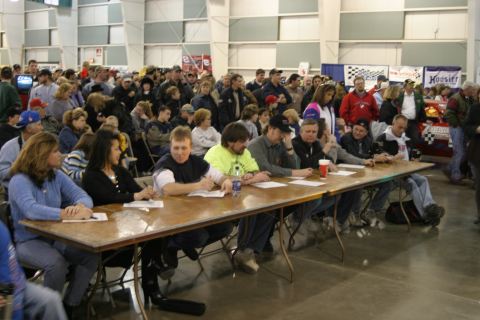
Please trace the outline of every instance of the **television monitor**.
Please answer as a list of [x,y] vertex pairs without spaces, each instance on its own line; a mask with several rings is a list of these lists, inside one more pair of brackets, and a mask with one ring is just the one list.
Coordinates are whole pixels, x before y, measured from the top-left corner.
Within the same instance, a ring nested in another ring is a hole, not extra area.
[[32,87],[33,85],[33,79],[32,75],[24,74],[20,74],[22,75],[16,75],[15,78],[16,87],[20,94],[21,93],[28,93]]

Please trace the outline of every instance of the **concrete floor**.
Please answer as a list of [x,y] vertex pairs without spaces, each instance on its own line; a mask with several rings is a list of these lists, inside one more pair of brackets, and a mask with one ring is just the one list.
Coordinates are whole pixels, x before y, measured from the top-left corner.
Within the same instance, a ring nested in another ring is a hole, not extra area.
[[[274,260],[262,264],[257,275],[249,275],[238,271],[234,274],[224,253],[203,258],[206,271],[198,275],[199,265],[186,259],[182,259],[169,291],[169,297],[201,301],[207,303],[207,312],[201,319],[220,319],[273,319],[396,319],[480,319],[480,249],[478,245],[480,227],[473,224],[475,214],[474,193],[470,186],[451,186],[439,169],[424,172],[429,177],[434,197],[438,203],[446,208],[446,215],[437,229],[430,229],[417,224],[409,234],[404,226],[388,225],[383,230],[367,228],[369,235],[360,238],[354,230],[343,238],[347,250],[344,265],[339,261],[340,251],[335,237],[321,232],[317,238],[307,242],[303,247],[289,253],[295,268],[295,280],[292,284],[285,280],[288,270],[282,256],[278,255]],[[124,292],[115,292],[117,306],[114,310],[104,296],[95,296],[96,319],[138,319],[131,295]],[[161,311],[154,307],[149,310],[150,319],[190,319],[195,317]]]

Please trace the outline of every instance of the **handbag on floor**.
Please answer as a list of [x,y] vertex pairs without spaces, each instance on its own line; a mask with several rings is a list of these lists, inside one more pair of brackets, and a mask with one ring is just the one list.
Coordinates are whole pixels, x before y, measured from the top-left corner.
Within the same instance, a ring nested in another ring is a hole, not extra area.
[[[395,224],[408,224],[403,214],[401,209],[400,202],[391,202],[386,212],[385,217],[386,221]],[[403,201],[403,207],[407,216],[411,223],[418,223],[423,222],[423,219],[418,212],[414,204],[413,199],[408,201]]]

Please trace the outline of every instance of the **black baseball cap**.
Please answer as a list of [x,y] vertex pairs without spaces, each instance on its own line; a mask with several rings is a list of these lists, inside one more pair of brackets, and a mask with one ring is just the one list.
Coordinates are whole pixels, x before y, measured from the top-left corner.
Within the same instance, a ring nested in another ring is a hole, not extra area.
[[270,70],[269,74],[270,76],[275,74],[279,74],[283,73],[283,70],[279,70],[279,69],[274,68]]
[[281,115],[276,115],[269,119],[269,125],[272,127],[277,128],[283,132],[286,133],[290,133],[291,131],[288,120],[285,116]]
[[43,69],[39,72],[39,76],[43,76],[45,75],[49,76],[52,76],[52,74],[50,70],[48,69]]
[[361,118],[356,121],[355,125],[358,125],[364,127],[368,132],[369,130],[369,128],[370,124],[368,120],[364,118]]
[[388,80],[388,78],[384,75],[380,75],[377,77],[377,81],[387,82]]

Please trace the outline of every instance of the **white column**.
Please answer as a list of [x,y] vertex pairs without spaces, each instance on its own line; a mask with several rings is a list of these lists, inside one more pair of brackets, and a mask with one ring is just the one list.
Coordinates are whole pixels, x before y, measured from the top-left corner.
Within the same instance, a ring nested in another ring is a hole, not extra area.
[[468,0],[468,26],[467,49],[467,80],[474,81],[480,84],[480,0]]
[[78,66],[78,4],[77,0],[72,0],[72,8],[59,7],[55,9],[57,26],[59,38],[60,52],[61,57],[60,64],[62,68],[71,68],[76,70]]
[[12,2],[8,0],[0,0],[0,9],[3,13],[3,28],[7,40],[9,56],[9,61],[12,65],[16,63],[23,65],[23,47],[25,40],[25,5],[24,1]]
[[129,70],[140,70],[144,65],[144,31],[145,9],[145,0],[123,0],[121,2],[123,14],[123,20],[127,58],[128,66]]
[[230,0],[206,0],[210,35],[210,47],[212,59],[213,74],[216,79],[218,79],[228,71],[228,67],[229,47],[228,43],[229,39],[229,20]]
[[320,34],[320,49],[321,63],[338,63],[339,55],[340,12],[341,8],[341,0],[318,0],[318,7]]

